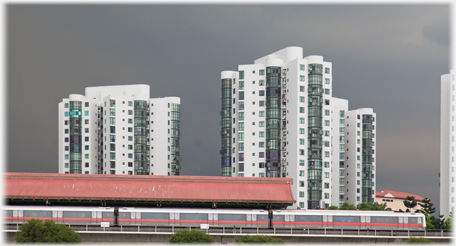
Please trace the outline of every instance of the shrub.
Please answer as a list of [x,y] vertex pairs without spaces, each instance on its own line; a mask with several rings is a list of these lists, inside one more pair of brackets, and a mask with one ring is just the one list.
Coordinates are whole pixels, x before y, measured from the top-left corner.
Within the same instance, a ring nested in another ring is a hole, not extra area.
[[277,244],[281,244],[286,243],[280,238],[272,238],[271,236],[259,235],[249,236],[251,235],[245,235],[239,238],[235,238],[236,243],[241,244],[245,243],[246,244],[257,244],[266,243]]
[[199,244],[206,243],[213,243],[214,239],[210,236],[205,233],[205,232],[197,230],[179,230],[173,234],[169,240],[170,243],[201,243]]
[[422,238],[410,237],[407,241],[407,243],[414,244],[432,244],[432,241],[429,239]]
[[16,242],[19,243],[80,243],[81,241],[80,235],[72,229],[67,226],[63,224],[56,224],[54,221],[50,220],[44,222],[40,220],[35,219],[31,219],[20,227],[20,231],[15,234]]

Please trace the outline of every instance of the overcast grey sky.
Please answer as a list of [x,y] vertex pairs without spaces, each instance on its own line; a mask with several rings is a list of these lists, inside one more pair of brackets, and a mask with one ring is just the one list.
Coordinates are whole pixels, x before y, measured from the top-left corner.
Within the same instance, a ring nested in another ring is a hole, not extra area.
[[34,5],[17,4],[6,6],[6,60],[7,132],[6,151],[8,155],[6,172],[58,172],[58,102],[72,94],[84,94],[84,88],[90,86],[137,84],[150,84],[152,97],[177,96],[181,98],[181,150],[183,175],[220,175],[220,71],[225,70],[236,70],[238,64],[252,64],[255,59],[289,46],[303,46],[304,56],[320,55],[333,64],[333,96],[348,99],[350,109],[372,107],[377,114],[377,192],[383,189],[414,193],[429,198],[438,206],[439,194],[439,178],[440,76],[450,71],[450,5],[328,5],[151,5]]

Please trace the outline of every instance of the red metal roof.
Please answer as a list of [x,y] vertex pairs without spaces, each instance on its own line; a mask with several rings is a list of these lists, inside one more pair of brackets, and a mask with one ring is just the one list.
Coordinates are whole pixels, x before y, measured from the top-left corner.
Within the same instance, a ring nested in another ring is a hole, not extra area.
[[382,192],[376,192],[376,197],[384,197],[389,194],[390,194],[394,197],[392,198],[405,199],[406,199],[407,196],[414,196],[416,201],[422,201],[424,198],[420,196],[410,193],[396,191],[384,190],[380,191]]
[[168,176],[118,175],[86,174],[61,174],[39,173],[5,173],[5,198],[10,199],[87,199],[110,200],[189,201],[215,202],[288,203],[295,203],[290,185],[294,182],[292,178],[260,178],[238,177],[194,176]]

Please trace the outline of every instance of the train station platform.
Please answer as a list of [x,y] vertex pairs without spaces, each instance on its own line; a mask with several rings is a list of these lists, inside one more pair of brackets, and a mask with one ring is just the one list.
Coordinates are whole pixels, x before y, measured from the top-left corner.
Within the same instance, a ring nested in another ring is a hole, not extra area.
[[165,176],[86,174],[25,173],[4,173],[5,191],[4,195],[5,203],[11,205],[60,205],[83,206],[119,206],[142,207],[197,207],[280,209],[292,205],[295,201],[292,194],[291,186],[293,182],[293,178],[267,178],[200,176]]

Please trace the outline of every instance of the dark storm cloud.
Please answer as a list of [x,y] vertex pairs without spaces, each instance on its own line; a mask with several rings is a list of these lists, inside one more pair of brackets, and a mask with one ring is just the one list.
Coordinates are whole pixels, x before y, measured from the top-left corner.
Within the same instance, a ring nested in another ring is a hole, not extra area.
[[325,60],[333,63],[333,96],[348,99],[350,108],[372,107],[377,114],[377,188],[403,191],[429,197],[438,204],[440,74],[449,73],[449,5],[212,5],[22,5],[7,5],[7,40],[8,154],[7,171],[24,172],[57,172],[58,135],[57,128],[57,103],[71,94],[84,94],[84,87],[93,86],[145,83],[151,85],[151,97],[181,96],[181,141],[182,171],[183,175],[220,175],[220,125],[220,72],[224,70],[236,70],[238,64],[251,64],[258,58],[288,46],[302,46],[305,55],[323,55]]

